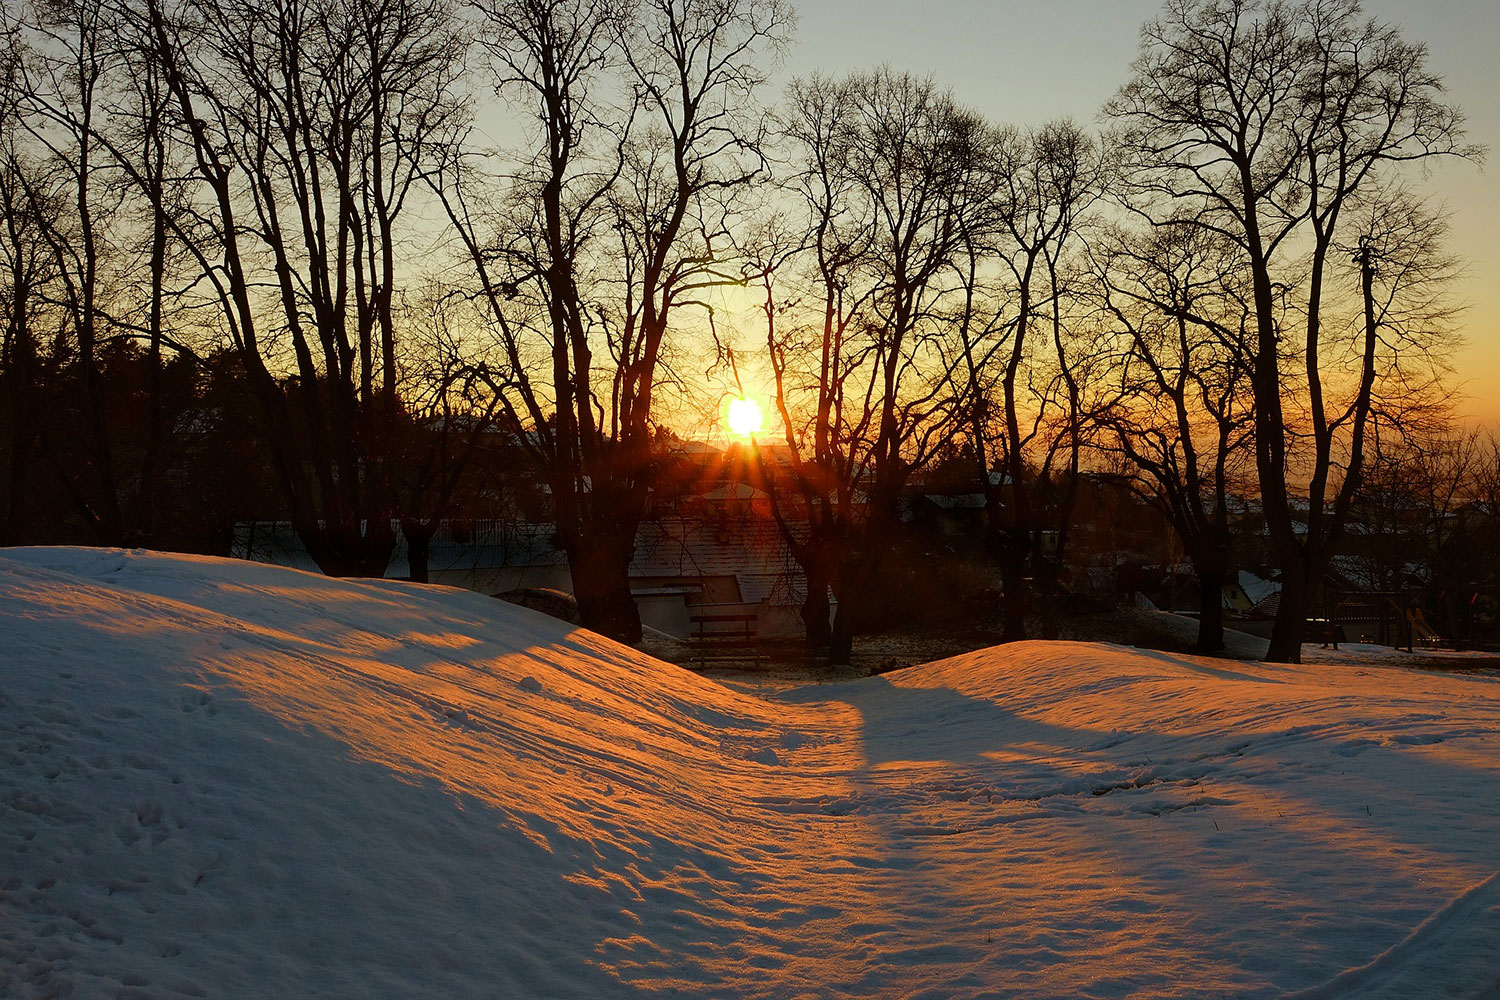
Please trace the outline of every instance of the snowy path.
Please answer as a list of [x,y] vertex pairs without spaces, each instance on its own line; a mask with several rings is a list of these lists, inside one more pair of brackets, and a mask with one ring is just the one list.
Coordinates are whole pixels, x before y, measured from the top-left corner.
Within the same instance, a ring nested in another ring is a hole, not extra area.
[[1078,644],[1023,643],[861,681],[755,698],[523,610],[471,594],[387,583],[352,584],[244,563],[93,550],[0,550],[0,997],[576,997],[669,994],[722,997],[1500,997],[1500,680],[1349,666],[1275,667]]

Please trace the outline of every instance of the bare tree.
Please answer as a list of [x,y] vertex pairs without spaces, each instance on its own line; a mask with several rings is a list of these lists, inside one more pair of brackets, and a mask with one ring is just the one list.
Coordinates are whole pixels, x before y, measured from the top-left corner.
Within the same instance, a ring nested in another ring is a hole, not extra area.
[[44,309],[43,291],[53,275],[54,261],[42,232],[51,222],[38,216],[39,210],[50,210],[51,205],[37,201],[34,186],[23,174],[32,168],[22,150],[20,114],[24,91],[21,68],[22,50],[19,28],[8,24],[0,73],[0,198],[0,216],[5,224],[0,239],[0,274],[4,325],[0,349],[0,395],[6,400],[5,483],[4,519],[0,521],[0,544],[19,544],[32,515],[32,471],[37,459],[40,415],[39,327]]
[[952,268],[980,214],[987,211],[994,180],[984,151],[992,136],[983,121],[929,81],[881,70],[835,82],[817,78],[791,86],[786,133],[799,169],[793,182],[806,211],[806,282],[816,318],[810,328],[768,326],[768,346],[806,534],[789,531],[790,545],[809,578],[809,605],[804,610],[811,639],[820,638],[828,607],[817,598],[830,585],[839,603],[829,634],[831,662],[848,662],[854,635],[876,627],[882,615],[879,567],[898,534],[900,491],[953,426],[948,367],[937,345],[946,323],[945,304],[958,288]]
[[1435,465],[1441,470],[1435,481],[1443,484],[1455,472],[1460,483],[1451,514],[1444,518],[1438,534],[1435,585],[1438,610],[1437,628],[1459,648],[1480,640],[1495,641],[1495,610],[1500,600],[1500,570],[1492,555],[1500,546],[1500,440],[1492,434],[1477,433],[1470,443],[1460,436],[1458,447],[1437,450]]
[[1249,382],[1254,320],[1233,244],[1211,231],[1184,226],[1141,232],[1118,229],[1097,239],[1091,250],[1100,307],[1120,338],[1122,400],[1106,420],[1119,448],[1136,470],[1135,491],[1171,524],[1191,562],[1199,584],[1200,610],[1197,649],[1211,653],[1223,648],[1223,590],[1233,566],[1231,505],[1251,460],[1253,405]]
[[[173,134],[173,105],[161,63],[133,45],[130,32],[118,32],[113,39],[119,51],[118,70],[124,79],[108,112],[118,122],[119,140],[110,147],[116,155],[134,153],[134,175],[143,188],[135,194],[146,220],[136,241],[144,252],[141,306],[124,305],[121,319],[134,335],[144,337],[147,346],[146,429],[136,488],[128,513],[129,532],[140,544],[151,544],[157,537],[156,515],[161,497],[161,482],[171,444],[163,375],[166,350],[187,351],[174,337],[172,328],[185,319],[168,282],[182,273],[176,266],[185,256],[173,236],[171,219],[189,222],[178,173],[182,166],[178,140]],[[124,318],[143,315],[143,320]]]
[[42,292],[62,323],[67,355],[63,370],[74,383],[76,421],[63,426],[48,422],[35,427],[44,453],[78,516],[99,544],[120,544],[125,533],[119,476],[113,451],[102,354],[110,333],[107,309],[110,290],[111,227],[121,199],[102,178],[108,157],[97,136],[106,121],[105,102],[112,66],[116,60],[104,6],[95,0],[71,0],[63,3],[12,8],[26,45],[15,65],[19,73],[16,123],[23,135],[13,148],[12,167],[35,234],[52,255],[51,280]]
[[18,544],[24,537],[23,527],[32,519],[31,476],[37,457],[40,413],[38,385],[39,377],[38,325],[42,286],[49,280],[51,256],[41,252],[43,243],[36,233],[35,204],[26,194],[17,175],[21,167],[7,136],[0,166],[0,209],[5,224],[0,244],[0,266],[4,266],[1,305],[4,325],[0,349],[0,395],[6,400],[5,418],[9,433],[5,442],[4,466],[6,473],[4,518],[0,522],[0,544]]
[[67,3],[17,4],[7,8],[13,50],[12,115],[6,142],[13,186],[9,213],[52,258],[48,279],[33,288],[58,328],[49,348],[53,365],[47,376],[58,414],[25,433],[40,444],[55,482],[77,514],[52,520],[81,522],[96,542],[149,544],[159,540],[162,530],[156,521],[161,479],[175,457],[166,431],[170,419],[165,373],[171,361],[196,357],[176,328],[189,326],[167,285],[177,280],[166,213],[181,210],[175,173],[179,163],[166,119],[171,108],[158,67],[138,46],[111,0],[71,0]]
[[1429,421],[1411,421],[1389,428],[1377,421],[1366,473],[1350,514],[1358,547],[1347,554],[1344,563],[1354,568],[1350,575],[1379,591],[1421,593],[1442,611],[1441,592],[1458,589],[1478,578],[1471,559],[1447,546],[1448,537],[1480,471],[1485,443],[1477,431],[1460,432],[1442,411],[1434,411]]
[[[461,110],[453,95],[461,48],[443,0],[412,0],[324,5],[309,2],[150,0],[143,9],[123,6],[117,13],[160,69],[180,138],[193,160],[195,225],[170,224],[191,251],[260,407],[264,436],[276,460],[276,475],[299,536],[321,568],[334,575],[381,575],[390,557],[399,505],[392,486],[394,430],[402,418],[397,393],[396,285],[411,265],[403,218],[428,162],[452,145],[451,132]],[[149,175],[129,171],[141,190],[154,191]]]
[[994,138],[991,151],[995,187],[985,216],[965,234],[965,253],[959,273],[966,299],[956,326],[968,430],[985,489],[989,547],[1002,568],[1004,640],[1024,639],[1028,571],[1038,580],[1046,632],[1056,633],[1052,601],[1076,496],[1086,428],[1093,350],[1067,328],[1067,261],[1077,237],[1081,215],[1103,194],[1106,164],[1096,144],[1072,121],[1058,121],[1033,130],[1006,129]]
[[[830,594],[853,531],[860,452],[857,446],[868,425],[867,411],[851,412],[858,403],[858,376],[865,367],[853,344],[857,322],[874,290],[869,286],[855,288],[854,276],[873,249],[873,219],[867,204],[856,196],[857,183],[845,168],[849,143],[855,139],[853,84],[816,77],[789,85],[783,135],[796,157],[789,183],[806,212],[802,228],[792,218],[787,225],[799,233],[791,260],[775,261],[774,241],[763,241],[769,251],[760,272],[766,322],[767,352],[775,383],[775,402],[791,457],[795,503],[788,505],[784,489],[772,489],[778,524],[807,582],[802,614],[808,644],[826,647],[832,638]],[[799,323],[777,306],[778,280],[792,285],[794,269],[800,263],[818,315],[812,323]],[[810,399],[802,398],[804,387],[810,387]]]
[[[1136,205],[1160,224],[1210,228],[1235,242],[1251,277],[1255,320],[1254,385],[1257,471],[1271,542],[1281,578],[1282,597],[1269,655],[1275,661],[1297,661],[1308,604],[1347,522],[1348,500],[1359,487],[1378,356],[1357,346],[1369,334],[1324,315],[1340,298],[1329,286],[1330,269],[1349,210],[1402,165],[1442,155],[1466,155],[1460,114],[1441,100],[1441,81],[1427,68],[1425,47],[1406,42],[1396,28],[1363,18],[1358,0],[1309,0],[1295,4],[1253,0],[1171,0],[1160,18],[1145,25],[1134,77],[1108,106],[1122,127],[1116,140],[1133,166]],[[1294,488],[1304,474],[1307,488],[1305,525],[1300,523]],[[1366,363],[1344,368],[1349,345]]]
[[397,456],[393,476],[402,535],[406,543],[410,580],[428,583],[430,544],[443,520],[454,512],[456,497],[484,438],[496,428],[496,413],[501,399],[489,388],[482,362],[483,352],[464,331],[478,325],[467,297],[457,290],[429,286],[398,305],[398,316],[406,336],[398,360],[400,395],[407,418],[398,423],[391,447]]
[[766,75],[758,60],[783,39],[792,15],[782,0],[651,0],[630,6],[585,0],[497,0],[480,5],[499,91],[521,96],[531,108],[538,153],[525,159],[513,197],[520,219],[506,220],[500,241],[489,236],[461,161],[435,180],[475,267],[502,347],[492,382],[510,419],[529,430],[525,443],[551,487],[559,541],[567,553],[581,616],[588,627],[628,642],[642,633],[628,578],[637,530],[649,501],[657,387],[667,370],[673,324],[686,310],[701,307],[704,288],[739,279],[731,261],[723,260],[739,199],[762,172],[763,124],[754,113],[753,94]]

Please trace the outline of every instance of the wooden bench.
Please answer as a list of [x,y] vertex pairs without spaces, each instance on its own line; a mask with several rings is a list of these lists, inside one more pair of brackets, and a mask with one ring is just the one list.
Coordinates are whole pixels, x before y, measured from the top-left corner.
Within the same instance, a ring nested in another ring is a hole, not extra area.
[[751,659],[755,667],[759,667],[759,653],[757,624],[758,616],[754,613],[704,613],[691,615],[689,619],[694,628],[691,638],[697,649],[697,659],[700,669],[704,668],[709,660],[738,660],[746,657],[733,655],[722,655],[708,656],[711,651],[718,653],[731,652],[747,649],[752,651]]

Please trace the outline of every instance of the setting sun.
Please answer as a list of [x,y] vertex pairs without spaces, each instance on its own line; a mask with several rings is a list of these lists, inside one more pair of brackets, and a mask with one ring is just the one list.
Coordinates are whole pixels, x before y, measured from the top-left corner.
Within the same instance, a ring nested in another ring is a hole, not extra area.
[[746,398],[736,398],[729,402],[727,418],[728,427],[733,434],[741,436],[751,436],[762,429],[764,421],[762,408],[755,400]]

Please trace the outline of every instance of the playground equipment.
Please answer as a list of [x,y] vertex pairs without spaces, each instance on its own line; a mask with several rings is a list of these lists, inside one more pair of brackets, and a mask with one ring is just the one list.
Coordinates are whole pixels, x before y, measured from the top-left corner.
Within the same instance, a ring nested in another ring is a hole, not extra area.
[[1412,651],[1415,644],[1430,646],[1438,643],[1439,637],[1428,624],[1422,611],[1405,593],[1382,591],[1354,592],[1329,590],[1327,594],[1329,612],[1327,617],[1328,637],[1326,644],[1337,650],[1340,642],[1370,642]]
[[1439,645],[1441,641],[1435,631],[1429,626],[1421,609],[1413,607],[1408,609],[1407,615],[1411,631],[1411,638],[1414,642],[1426,646],[1432,646]]

